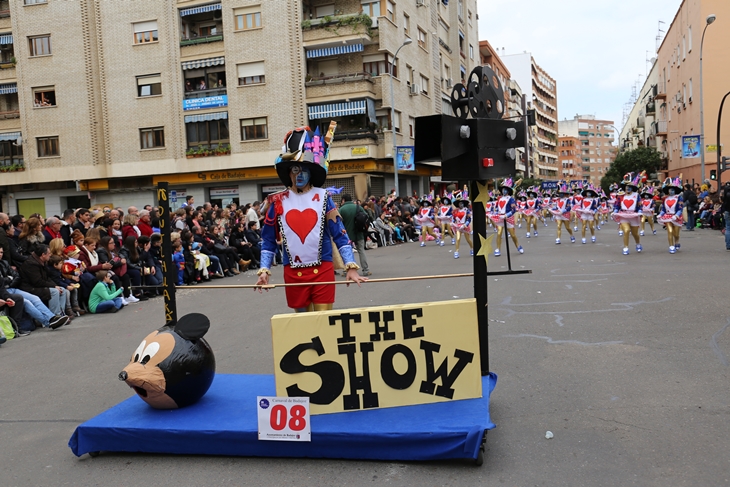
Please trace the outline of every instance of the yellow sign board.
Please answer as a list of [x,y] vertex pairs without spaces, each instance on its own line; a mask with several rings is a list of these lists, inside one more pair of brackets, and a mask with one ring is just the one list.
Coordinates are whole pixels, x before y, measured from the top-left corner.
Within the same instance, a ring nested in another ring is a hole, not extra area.
[[276,395],[280,397],[310,397],[311,415],[431,403],[482,397],[476,300],[466,299],[444,302],[412,304],[306,313],[277,315],[272,317],[273,352],[275,365]]
[[351,150],[351,156],[367,156],[369,153],[369,149],[366,145],[361,147],[352,147]]
[[716,153],[718,149],[718,146],[716,145],[706,145],[706,152],[713,153],[713,152]]

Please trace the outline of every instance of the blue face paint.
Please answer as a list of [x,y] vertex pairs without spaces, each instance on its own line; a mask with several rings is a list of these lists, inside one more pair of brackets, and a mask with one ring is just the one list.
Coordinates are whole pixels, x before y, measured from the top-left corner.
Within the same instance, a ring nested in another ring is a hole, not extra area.
[[300,189],[304,188],[310,181],[310,172],[309,168],[302,167],[300,171],[296,176],[295,183],[296,187]]
[[509,195],[509,190],[507,188],[503,188],[502,190],[502,194],[506,196]]
[[675,195],[675,189],[673,188],[669,188],[668,193],[670,195]]

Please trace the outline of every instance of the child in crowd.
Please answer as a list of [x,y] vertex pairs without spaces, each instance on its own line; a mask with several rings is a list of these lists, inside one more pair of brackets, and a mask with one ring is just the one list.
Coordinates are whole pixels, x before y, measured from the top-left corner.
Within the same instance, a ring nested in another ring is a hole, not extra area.
[[123,307],[121,295],[123,291],[121,288],[117,289],[112,280],[114,273],[107,270],[98,270],[95,275],[98,282],[93,289],[89,298],[89,309],[91,313],[103,313],[110,312],[114,313]]
[[182,243],[178,238],[173,245],[173,261],[177,270],[177,285],[180,286],[184,285],[185,259],[183,252],[183,248]]
[[63,257],[56,255],[51,255],[47,265],[48,276],[56,285],[66,289],[70,293],[71,299],[67,303],[66,309],[64,310],[65,314],[71,318],[77,316],[75,309],[79,309],[78,302],[78,287],[81,286],[63,277],[62,272],[64,261]]
[[80,308],[78,298],[81,276],[85,269],[84,263],[78,259],[80,252],[78,248],[74,244],[63,248],[64,261],[60,270],[63,278],[71,283],[77,289],[71,294],[72,302],[72,309],[78,317],[86,313]]

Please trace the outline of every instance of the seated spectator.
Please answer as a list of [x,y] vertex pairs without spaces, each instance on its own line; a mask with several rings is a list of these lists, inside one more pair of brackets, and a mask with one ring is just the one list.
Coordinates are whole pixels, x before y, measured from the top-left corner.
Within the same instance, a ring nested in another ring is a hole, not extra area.
[[64,311],[66,316],[71,318],[82,315],[79,312],[78,316],[76,311],[80,311],[78,300],[78,288],[80,285],[65,278],[62,273],[62,268],[65,262],[63,257],[58,255],[51,255],[47,264],[47,271],[50,279],[59,287],[64,288],[67,292],[69,297]]
[[[8,282],[5,278],[0,278],[0,309],[17,323],[23,322],[24,308],[24,299],[22,295],[15,293],[10,293],[7,286]],[[3,261],[0,266],[7,265],[7,261]],[[24,332],[18,336],[26,335],[30,332]],[[4,251],[0,246],[0,254]]]
[[[68,323],[70,318],[62,315],[54,315],[42,301],[38,296],[27,292],[20,289],[20,274],[10,266],[7,262],[2,259],[3,248],[0,248],[0,279],[6,287],[7,292],[11,295],[20,295],[23,299],[23,309],[26,314],[37,321],[41,326],[55,329]],[[26,329],[32,330],[32,326]]]
[[137,226],[140,232],[140,236],[144,236],[149,237],[152,235],[153,231],[151,224],[150,217],[150,212],[146,210],[142,210],[138,212],[138,219]]
[[57,285],[50,278],[48,274],[46,265],[51,255],[48,247],[44,244],[38,244],[31,255],[19,269],[20,279],[20,288],[29,293],[38,296],[48,307],[53,314],[63,316],[68,303],[69,294],[68,291]]
[[49,217],[46,221],[45,227],[42,231],[45,238],[44,244],[49,245],[52,239],[62,239],[62,236],[60,232],[62,225],[61,220],[55,217]]
[[382,212],[376,219],[374,224],[375,229],[379,232],[380,246],[393,245],[394,243],[392,237],[391,229],[385,221],[384,216],[387,220],[388,215],[386,212]]
[[89,298],[89,308],[91,313],[96,313],[117,312],[123,305],[121,295],[123,289],[117,289],[112,281],[113,272],[101,270],[96,272],[95,276],[98,282],[94,287]]
[[129,301],[131,294],[131,283],[130,276],[127,272],[126,259],[119,256],[115,242],[109,235],[101,239],[96,251],[100,263],[110,263],[114,274],[113,279],[116,288],[123,288],[122,300],[122,304],[127,304],[130,302],[136,302],[136,300]]
[[183,248],[182,241],[178,239],[173,246],[173,254],[172,259],[176,269],[177,273],[177,280],[176,285],[181,286],[185,285],[185,278],[186,262],[185,257],[183,253]]
[[119,257],[126,260],[127,270],[127,274],[129,274],[133,291],[131,296],[126,300],[132,303],[136,302],[137,300],[144,301],[148,299],[141,290],[135,289],[142,285],[142,274],[143,270],[141,265],[137,248],[136,236],[128,235],[125,239],[122,247],[119,251]]
[[63,240],[60,238],[53,239],[47,244],[52,256],[57,256],[64,257],[64,252],[65,246]]
[[240,273],[236,266],[237,262],[245,271],[248,264],[238,254],[237,250],[227,245],[225,238],[224,229],[219,225],[214,224],[209,229],[207,236],[209,239],[213,241],[213,252],[219,257],[222,267],[235,275]]
[[[137,240],[140,263],[142,268],[142,274],[145,286],[161,286],[163,279],[162,273],[157,274],[157,268],[150,252],[151,246],[151,238],[142,234]],[[148,297],[152,297],[157,295],[157,293],[151,290],[144,291],[144,295]]]
[[137,225],[138,221],[138,217],[133,214],[128,214],[123,218],[122,233],[122,243],[126,242],[127,237],[132,236],[136,238],[141,235],[141,233]]
[[203,254],[207,256],[210,261],[209,272],[209,276],[212,278],[221,278],[226,277],[221,266],[219,257],[214,254],[212,248],[214,243],[205,236],[203,228],[200,226],[195,226],[193,229],[193,242],[199,246],[195,247]]
[[39,245],[45,243],[46,238],[43,232],[41,222],[38,218],[30,217],[23,226],[23,229],[18,238],[18,249],[21,254],[29,257],[37,247]]
[[401,219],[402,228],[407,238],[407,241],[415,242],[417,238],[410,211],[405,211],[402,216]]
[[[10,262],[16,267],[21,265],[27,260],[28,256],[21,253],[18,240],[14,236],[15,229],[12,227],[8,227],[7,233],[9,248]],[[0,231],[4,231],[1,228]]]

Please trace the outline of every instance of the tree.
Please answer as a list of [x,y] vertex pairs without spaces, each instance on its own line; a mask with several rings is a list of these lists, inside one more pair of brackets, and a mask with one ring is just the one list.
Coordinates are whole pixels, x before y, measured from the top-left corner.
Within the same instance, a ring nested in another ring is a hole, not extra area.
[[601,181],[601,185],[605,192],[608,193],[609,186],[614,183],[620,183],[623,179],[624,175],[630,172],[638,174],[644,171],[649,175],[657,172],[661,166],[661,155],[657,150],[651,147],[638,147],[638,148],[620,153],[613,162]]

